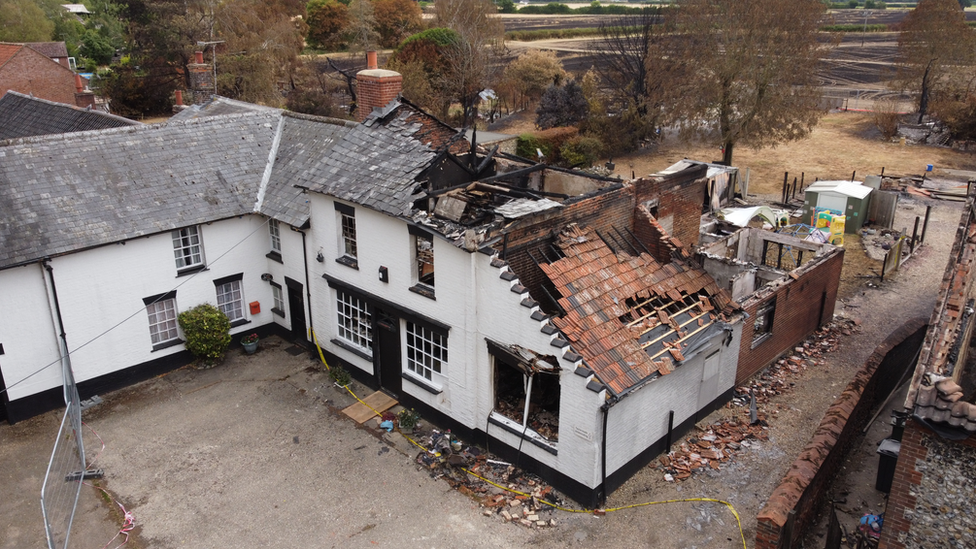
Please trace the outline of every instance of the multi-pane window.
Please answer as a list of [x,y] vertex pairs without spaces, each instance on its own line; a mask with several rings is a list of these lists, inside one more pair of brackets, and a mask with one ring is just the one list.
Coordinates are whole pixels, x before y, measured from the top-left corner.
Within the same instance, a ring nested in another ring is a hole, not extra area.
[[280,254],[281,252],[280,226],[278,221],[274,219],[269,219],[269,231],[271,250],[272,252]]
[[354,259],[358,257],[356,234],[356,221],[354,215],[350,215],[345,213],[340,213],[341,230],[343,249],[343,254]]
[[226,315],[231,322],[244,319],[243,299],[241,281],[240,279],[216,284],[217,304],[219,309]]
[[149,303],[146,307],[148,315],[152,344],[156,345],[177,339],[178,337],[176,301],[174,297],[169,299],[161,299],[157,301]]
[[407,369],[426,379],[431,380],[433,373],[443,373],[443,367],[448,362],[447,336],[435,332],[425,327],[407,320],[406,328]]
[[337,291],[338,336],[343,340],[356,346],[371,353],[372,343],[372,323],[371,316],[364,301],[341,291]]
[[178,270],[183,270],[201,266],[203,265],[203,257],[200,234],[197,225],[176,230],[172,232],[172,236],[176,266]]
[[284,316],[285,306],[283,296],[283,292],[281,286],[272,283],[273,300],[274,306],[273,311],[281,316]]

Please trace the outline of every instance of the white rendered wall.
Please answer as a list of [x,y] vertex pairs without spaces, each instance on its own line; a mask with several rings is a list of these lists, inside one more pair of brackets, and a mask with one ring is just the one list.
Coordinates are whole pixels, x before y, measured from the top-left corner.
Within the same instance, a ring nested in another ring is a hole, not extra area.
[[[273,282],[281,286],[284,309],[284,317],[271,313],[271,320],[287,329],[291,329],[291,312],[288,300],[288,288],[285,282],[285,276],[302,284],[302,292],[305,303],[306,310],[299,313],[307,318],[307,310],[308,304],[305,271],[305,258],[301,232],[282,222],[279,226],[279,230],[281,246],[281,263],[267,257],[264,272],[272,275]],[[264,282],[266,288],[262,288],[260,301],[262,313],[266,311],[270,312],[274,304],[272,290],[269,282]],[[271,253],[270,234],[269,230],[266,226],[260,236],[264,239],[266,245],[263,254]],[[308,260],[313,261],[314,253]],[[266,218],[256,217],[266,222]]]
[[[273,321],[271,287],[259,278],[267,269],[268,236],[264,217],[251,215],[200,226],[207,269],[193,275],[177,276],[171,233],[163,233],[51,259],[67,340],[76,381],[80,382],[173,354],[184,349],[181,344],[153,352],[143,298],[176,290],[178,312],[205,302],[216,304],[216,289],[212,280],[243,272],[242,284],[244,314],[249,323],[231,329],[233,333],[243,332]],[[0,322],[5,350],[13,348],[0,358],[8,385],[20,377],[17,373],[57,358],[57,341],[50,342],[56,333],[51,324],[51,313],[43,296],[43,276],[18,268],[0,272],[0,307],[25,311],[21,317],[4,313]],[[54,370],[58,374],[38,376],[38,381],[15,388],[10,394],[11,400],[61,385],[60,370]],[[38,341],[29,358],[20,347],[20,341]],[[251,315],[247,305],[254,300],[261,303],[261,314]]]
[[[0,356],[0,364],[9,399],[15,400],[62,384],[59,347],[53,311],[50,306],[44,271],[39,262],[23,266],[0,271],[0,341],[4,348],[4,354]],[[38,370],[42,371],[28,378]]]

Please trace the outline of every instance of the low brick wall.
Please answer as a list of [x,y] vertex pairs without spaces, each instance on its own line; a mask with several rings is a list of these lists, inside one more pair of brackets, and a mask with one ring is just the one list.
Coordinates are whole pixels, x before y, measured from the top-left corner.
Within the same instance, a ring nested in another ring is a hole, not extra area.
[[[755,548],[760,549],[773,549],[788,546],[799,538],[804,529],[814,518],[817,510],[851,446],[869,420],[874,408],[887,397],[909,366],[925,335],[927,318],[919,317],[907,322],[889,336],[878,346],[843,392],[829,408],[811,440],[794,462],[782,481],[774,490],[758,517]],[[795,511],[792,540],[783,540],[791,511]]]

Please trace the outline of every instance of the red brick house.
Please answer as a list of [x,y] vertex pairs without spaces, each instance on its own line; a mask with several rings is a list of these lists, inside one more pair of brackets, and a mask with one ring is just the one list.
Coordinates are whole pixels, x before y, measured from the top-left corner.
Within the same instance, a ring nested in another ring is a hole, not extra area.
[[55,102],[88,107],[89,103],[80,104],[79,100],[91,97],[89,93],[83,93],[87,83],[83,78],[79,86],[73,71],[27,44],[7,43],[0,43],[0,96],[10,90]]

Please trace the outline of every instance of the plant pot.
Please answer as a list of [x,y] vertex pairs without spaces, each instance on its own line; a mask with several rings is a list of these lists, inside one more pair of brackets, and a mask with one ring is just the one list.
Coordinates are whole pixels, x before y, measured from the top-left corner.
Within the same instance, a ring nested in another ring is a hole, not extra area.
[[258,341],[255,341],[251,343],[242,343],[242,345],[246,354],[254,354],[258,347]]

